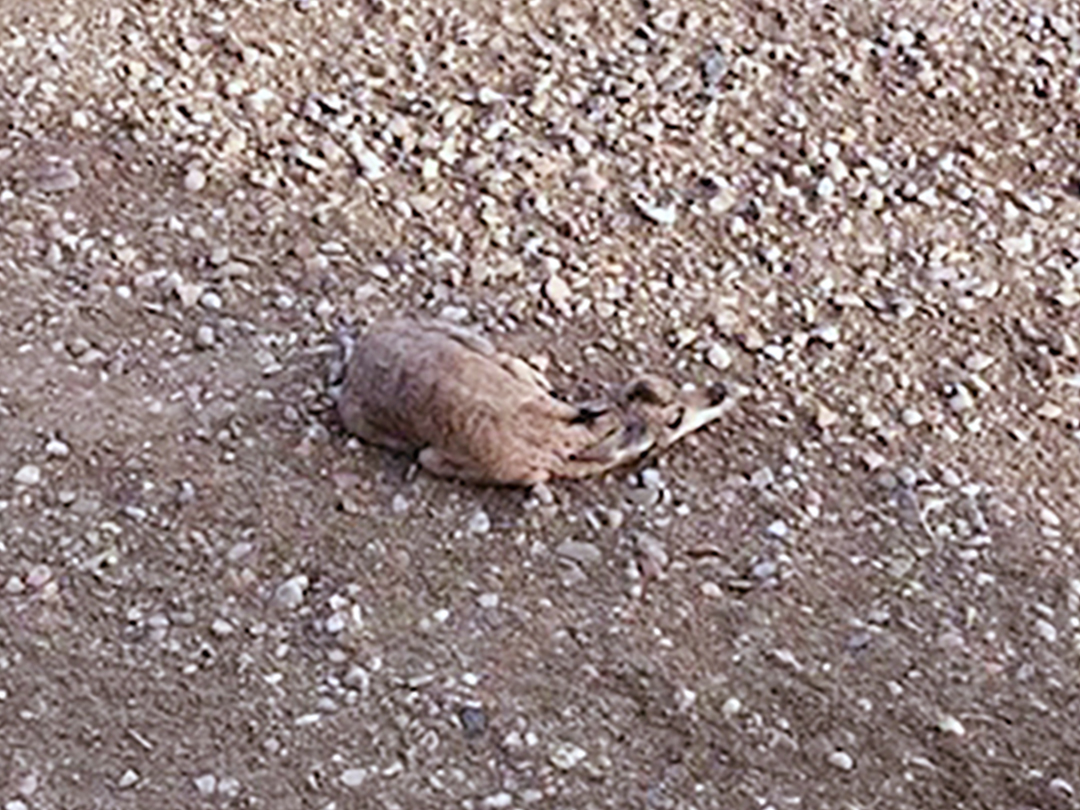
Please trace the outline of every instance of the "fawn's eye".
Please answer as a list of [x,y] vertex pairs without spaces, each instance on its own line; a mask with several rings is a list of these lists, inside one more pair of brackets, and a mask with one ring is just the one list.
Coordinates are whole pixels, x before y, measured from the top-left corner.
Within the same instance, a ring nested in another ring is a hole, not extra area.
[[709,385],[707,389],[708,401],[709,407],[721,404],[726,399],[727,395],[726,387],[720,382]]

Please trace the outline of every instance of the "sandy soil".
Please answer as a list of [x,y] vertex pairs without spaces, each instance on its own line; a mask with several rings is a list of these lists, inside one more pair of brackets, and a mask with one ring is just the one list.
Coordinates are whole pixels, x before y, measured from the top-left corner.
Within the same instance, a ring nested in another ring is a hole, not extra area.
[[[4,3],[0,12],[0,800],[5,810],[225,806],[275,808],[1080,808],[1080,574],[1076,557],[1080,367],[1077,104],[1080,33],[1076,6],[951,3],[840,4],[664,3],[365,2]],[[402,311],[436,314],[473,325],[542,366],[567,397],[649,370],[696,383],[721,380],[742,397],[727,419],[633,470],[537,492],[476,488],[415,473],[409,460],[350,440],[334,421],[324,383],[333,326]]]

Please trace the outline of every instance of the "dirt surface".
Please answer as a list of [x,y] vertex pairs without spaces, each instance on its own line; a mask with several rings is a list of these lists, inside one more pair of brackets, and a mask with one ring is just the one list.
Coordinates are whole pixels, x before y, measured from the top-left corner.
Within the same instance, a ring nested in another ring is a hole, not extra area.
[[[7,3],[0,10],[0,802],[6,810],[227,806],[276,808],[1080,808],[1080,570],[1076,556],[1080,371],[1078,96],[1080,21],[1075,5],[980,3],[666,3],[320,2]],[[402,311],[435,313],[474,326],[538,364],[572,398],[648,370],[686,382],[724,381],[741,399],[723,421],[626,473],[532,491],[476,488],[415,473],[407,459],[351,441],[336,425],[323,383],[333,325]]]

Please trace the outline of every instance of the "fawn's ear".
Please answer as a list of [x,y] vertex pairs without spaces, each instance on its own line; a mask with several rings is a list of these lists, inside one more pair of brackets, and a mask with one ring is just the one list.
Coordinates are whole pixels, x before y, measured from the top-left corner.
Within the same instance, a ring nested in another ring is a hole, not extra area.
[[577,410],[577,414],[570,420],[572,424],[586,424],[594,421],[612,410],[613,406],[610,401],[603,399],[597,399],[581,403],[575,403],[574,406]]
[[621,397],[624,402],[628,404],[634,403],[648,405],[665,405],[673,401],[674,387],[669,381],[649,375],[634,380],[623,389]]

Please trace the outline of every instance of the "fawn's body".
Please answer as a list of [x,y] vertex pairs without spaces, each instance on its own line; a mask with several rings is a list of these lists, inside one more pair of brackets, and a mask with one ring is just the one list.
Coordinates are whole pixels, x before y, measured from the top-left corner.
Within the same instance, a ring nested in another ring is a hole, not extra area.
[[723,394],[719,389],[681,391],[665,380],[649,377],[631,383],[609,401],[576,407],[552,396],[545,378],[520,359],[497,351],[487,340],[451,323],[403,318],[375,325],[355,343],[345,360],[344,379],[336,400],[343,425],[365,441],[403,452],[416,453],[419,463],[434,474],[483,483],[529,485],[555,478],[578,478],[598,474],[641,457],[653,447],[664,447],[721,415]]

